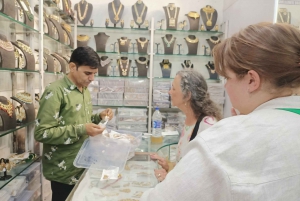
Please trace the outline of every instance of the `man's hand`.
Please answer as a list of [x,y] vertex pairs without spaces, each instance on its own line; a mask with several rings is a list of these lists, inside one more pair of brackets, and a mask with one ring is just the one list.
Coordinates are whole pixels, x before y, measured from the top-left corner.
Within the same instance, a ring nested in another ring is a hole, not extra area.
[[103,134],[102,133],[105,129],[106,128],[102,128],[98,125],[93,123],[87,123],[86,125],[85,123],[85,127],[86,129],[87,135],[91,136],[95,136],[99,134]]
[[108,116],[110,121],[113,117],[113,112],[111,108],[108,108],[106,109],[99,114],[100,118],[103,120],[105,120],[105,116]]

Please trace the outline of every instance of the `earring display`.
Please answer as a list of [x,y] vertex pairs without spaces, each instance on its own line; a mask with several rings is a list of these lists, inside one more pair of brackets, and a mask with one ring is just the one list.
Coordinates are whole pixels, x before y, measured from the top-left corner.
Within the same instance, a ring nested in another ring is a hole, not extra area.
[[138,77],[146,77],[147,75],[149,63],[149,60],[145,57],[139,57],[139,58],[135,60],[137,67],[138,73]]
[[198,47],[199,39],[194,35],[188,35],[188,36],[184,38],[187,44],[188,50],[188,55],[197,55]]
[[214,63],[211,61],[210,61],[205,65],[209,73],[209,79],[217,80],[219,79],[219,75],[216,73]]
[[13,44],[9,41],[7,39],[5,35],[0,34],[0,67],[4,68],[13,69],[15,68],[15,59],[14,48]]
[[217,21],[218,15],[217,11],[212,7],[213,6],[208,5],[207,6],[201,9],[200,12],[202,20],[207,31],[209,31],[213,29],[214,28]]
[[96,44],[96,51],[99,52],[105,52],[106,50],[106,46],[107,40],[108,40],[110,36],[109,37],[106,33],[102,32],[99,32],[98,34],[94,36]]
[[7,0],[3,1],[5,0],[0,0],[2,1],[1,6],[2,4],[0,11],[1,12],[11,17],[11,18],[15,18],[15,10],[16,12],[15,5],[15,1]]
[[124,9],[124,5],[122,4],[120,0],[114,0],[108,4],[108,11],[110,20],[114,25],[115,26],[120,22]]
[[171,70],[172,66],[172,62],[171,64],[168,59],[163,59],[163,60],[160,64],[162,73],[162,77],[165,78],[170,78]]
[[147,13],[148,8],[147,7],[143,2],[142,0],[138,0],[132,7],[132,13],[134,21],[138,26],[140,29],[140,26],[144,23]]
[[169,3],[168,6],[163,7],[164,9],[167,21],[167,29],[175,29],[175,30],[177,29],[177,25],[178,19],[180,8],[175,6],[175,4],[173,3]]
[[129,72],[130,70],[129,66],[131,65],[131,60],[127,57],[120,57],[122,58],[118,59],[118,64],[120,75],[121,77],[125,77],[129,76]]
[[128,52],[129,48],[129,45],[131,40],[126,37],[122,37],[118,39],[119,49],[120,54],[122,52]]
[[0,127],[0,131],[4,131],[8,130],[13,129],[16,127],[16,115],[14,109],[14,108],[11,101],[9,101],[6,97],[2,96],[0,96],[0,118],[2,121],[2,123]]
[[174,46],[176,40],[176,36],[175,38],[172,34],[166,34],[165,37],[162,37],[163,42],[164,46],[164,53],[167,54],[173,54]]

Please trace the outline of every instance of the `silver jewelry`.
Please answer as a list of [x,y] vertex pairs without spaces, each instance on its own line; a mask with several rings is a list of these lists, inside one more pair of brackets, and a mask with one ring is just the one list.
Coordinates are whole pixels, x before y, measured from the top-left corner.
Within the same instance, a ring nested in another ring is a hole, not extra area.
[[107,58],[107,59],[103,61],[103,60],[100,59],[101,68],[102,67],[103,67],[110,63],[111,61],[111,59]]
[[174,41],[175,37],[173,35],[172,37],[169,41],[165,38],[167,37],[164,37],[164,42],[166,43],[167,47],[171,47],[171,45]]

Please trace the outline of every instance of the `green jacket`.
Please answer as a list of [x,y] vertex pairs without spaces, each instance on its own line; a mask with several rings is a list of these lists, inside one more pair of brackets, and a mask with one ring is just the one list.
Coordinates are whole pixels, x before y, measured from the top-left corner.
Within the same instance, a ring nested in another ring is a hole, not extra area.
[[92,105],[89,91],[85,87],[81,93],[66,75],[64,78],[52,83],[48,86],[46,88],[40,100],[40,106],[36,120],[35,135],[36,140],[43,143],[43,153],[42,157],[43,171],[44,176],[49,180],[72,185],[78,180],[84,169],[77,168],[73,166],[73,162],[84,141],[88,136],[84,124],[93,122],[97,124],[101,121],[99,114],[92,115]]

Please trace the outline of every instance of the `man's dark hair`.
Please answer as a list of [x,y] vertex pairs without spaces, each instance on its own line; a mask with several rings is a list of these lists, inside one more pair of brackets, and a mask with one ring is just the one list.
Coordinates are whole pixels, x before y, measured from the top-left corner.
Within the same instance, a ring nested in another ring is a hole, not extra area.
[[99,55],[90,47],[86,46],[84,47],[79,47],[75,49],[72,53],[70,60],[70,62],[72,62],[76,64],[77,68],[81,66],[89,66],[94,69],[98,68],[100,64],[100,59]]

